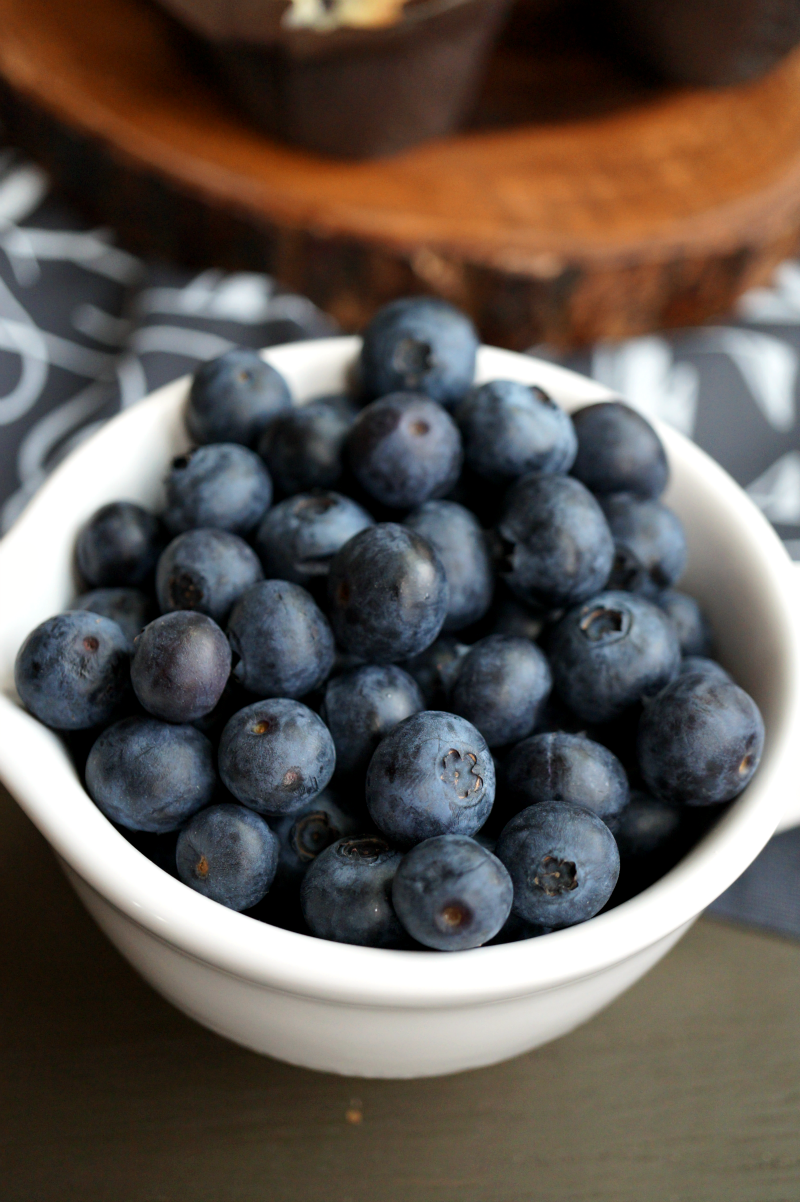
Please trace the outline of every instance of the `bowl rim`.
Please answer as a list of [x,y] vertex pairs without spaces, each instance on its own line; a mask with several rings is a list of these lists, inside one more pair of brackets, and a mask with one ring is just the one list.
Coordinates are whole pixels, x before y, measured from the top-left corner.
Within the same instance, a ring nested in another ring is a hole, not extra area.
[[[731,477],[695,444],[671,428],[655,422],[670,457],[679,456],[692,472],[704,475],[751,538],[754,567],[769,600],[774,632],[784,654],[777,719],[770,725],[766,752],[757,776],[716,825],[677,866],[641,894],[589,922],[537,939],[440,955],[424,951],[383,950],[333,943],[278,928],[229,910],[192,891],[145,858],[111,825],[89,799],[58,737],[26,713],[11,697],[0,694],[0,777],[61,858],[113,908],[180,953],[239,978],[293,994],[356,1005],[435,1008],[489,1003],[546,991],[570,981],[592,977],[639,954],[693,921],[752,861],[778,826],[798,760],[794,732],[800,728],[800,622],[794,617],[795,577],[790,559],[770,524]],[[132,424],[181,411],[190,378],[184,376],[118,415],[73,451],[50,476],[0,544],[0,570],[73,474]],[[617,395],[588,378],[548,362],[497,348],[481,347],[478,378],[521,378],[569,396],[571,409]],[[262,352],[265,359],[288,376],[301,400],[312,360],[343,372],[353,364],[361,343],[358,338],[344,337],[289,344]]]

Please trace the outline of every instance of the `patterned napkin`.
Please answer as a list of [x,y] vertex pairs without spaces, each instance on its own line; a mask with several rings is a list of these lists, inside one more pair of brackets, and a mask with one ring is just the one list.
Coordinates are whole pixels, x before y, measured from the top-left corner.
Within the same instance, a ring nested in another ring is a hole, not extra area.
[[[195,275],[166,264],[145,262],[117,246],[110,230],[88,229],[61,201],[49,195],[45,173],[8,150],[0,153],[0,529],[7,529],[49,471],[103,421],[163,384],[237,344],[257,347],[333,333],[336,326],[307,299],[284,291],[265,275],[208,270]],[[749,292],[725,324],[605,345],[560,360],[612,387],[648,416],[660,417],[697,441],[739,481],[777,529],[793,557],[800,560],[800,427],[797,410],[800,357],[800,263],[786,262],[777,270],[772,287]],[[800,937],[800,828],[775,838],[740,880],[710,909],[718,916]],[[545,347],[534,351],[553,358]]]

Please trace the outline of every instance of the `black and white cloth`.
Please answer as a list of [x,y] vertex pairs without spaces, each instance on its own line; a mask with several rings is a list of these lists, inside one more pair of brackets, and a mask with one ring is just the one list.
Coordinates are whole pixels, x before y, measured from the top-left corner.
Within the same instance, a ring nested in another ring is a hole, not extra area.
[[[46,174],[10,151],[0,152],[0,530],[7,530],[52,467],[107,419],[161,385],[236,344],[256,347],[335,333],[335,324],[306,298],[281,290],[269,276],[252,273],[227,274],[212,268],[195,275],[169,264],[146,262],[117,246],[111,230],[87,228],[49,189]],[[739,481],[777,529],[793,557],[800,560],[800,263],[786,262],[777,271],[771,287],[749,291],[732,317],[719,325],[601,345],[562,361],[612,387],[648,416],[660,417],[697,441]],[[775,838],[748,871],[711,909],[720,916],[800,937],[800,828]]]

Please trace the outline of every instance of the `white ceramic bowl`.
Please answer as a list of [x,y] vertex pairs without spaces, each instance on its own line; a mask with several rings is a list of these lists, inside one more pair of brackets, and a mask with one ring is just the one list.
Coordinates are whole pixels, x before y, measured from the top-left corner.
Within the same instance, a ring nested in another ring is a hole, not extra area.
[[[378,950],[328,943],[271,927],[207,901],[147,861],[115,831],[89,799],[57,737],[23,712],[13,698],[13,662],[20,643],[31,628],[67,604],[73,594],[71,563],[76,530],[100,504],[122,497],[154,506],[170,459],[188,445],[181,416],[187,389],[185,380],[167,387],[113,420],[58,467],[0,547],[0,775],[50,843],[82,901],[110,939],[152,985],[182,1010],[219,1033],[260,1052],[312,1068],[366,1076],[406,1077],[441,1074],[496,1062],[552,1040],[596,1013],[662,957],[704,908],[740,875],[770,837],[790,801],[796,813],[800,722],[800,658],[791,564],[770,526],[728,475],[695,446],[667,427],[661,429],[673,473],[667,499],[687,525],[691,564],[684,586],[698,597],[711,616],[722,659],[762,708],[767,734],[764,758],[755,779],[711,833],[675,869],[645,893],[588,923],[540,939],[446,955]],[[265,357],[284,373],[299,399],[342,388],[360,342],[344,337],[271,349]],[[594,382],[544,362],[492,348],[480,350],[478,379],[505,377],[540,383],[570,410],[610,395]]]

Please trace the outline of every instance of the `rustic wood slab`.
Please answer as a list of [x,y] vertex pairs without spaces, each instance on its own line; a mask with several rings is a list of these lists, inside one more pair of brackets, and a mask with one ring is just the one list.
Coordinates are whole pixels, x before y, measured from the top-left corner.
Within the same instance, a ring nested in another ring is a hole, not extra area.
[[800,1195],[800,1008],[797,1003],[800,945],[702,920],[655,970],[590,1024],[546,1048],[493,1068],[438,1079],[400,1082],[362,1081],[300,1070],[244,1051],[189,1021],[151,991],[108,944],[76,901],[44,841],[0,787],[0,1016],[0,1118],[3,1202],[438,1202],[790,1202]]
[[63,186],[93,215],[118,227],[123,238],[139,249],[203,264],[267,269],[332,312],[346,329],[359,326],[385,299],[411,291],[435,291],[463,305],[476,317],[487,340],[519,348],[541,340],[563,345],[702,321],[728,308],[742,289],[765,278],[772,265],[795,248],[800,225],[800,53],[756,83],[721,90],[657,92],[618,78],[615,103],[608,103],[609,70],[541,48],[502,50],[482,102],[483,127],[385,160],[352,164],[319,159],[270,141],[248,124],[219,90],[195,71],[172,36],[169,19],[145,0],[0,0],[0,111],[10,137],[49,166]]

